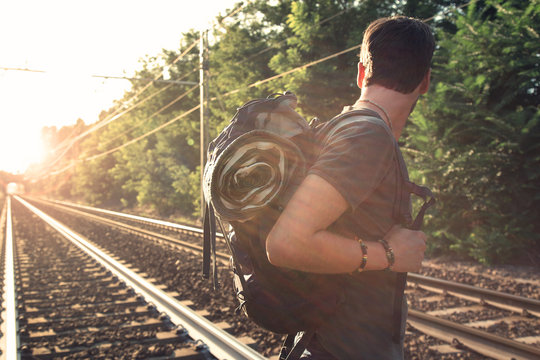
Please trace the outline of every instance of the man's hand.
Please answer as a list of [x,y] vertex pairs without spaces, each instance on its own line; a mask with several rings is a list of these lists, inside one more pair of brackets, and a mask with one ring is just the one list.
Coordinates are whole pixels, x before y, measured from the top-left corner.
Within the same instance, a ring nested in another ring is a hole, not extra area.
[[418,271],[421,267],[422,261],[424,257],[424,253],[426,248],[426,235],[421,231],[416,231],[407,229],[400,226],[396,225],[385,235],[384,239],[388,242],[394,253],[395,262],[392,270],[396,272],[411,272]]

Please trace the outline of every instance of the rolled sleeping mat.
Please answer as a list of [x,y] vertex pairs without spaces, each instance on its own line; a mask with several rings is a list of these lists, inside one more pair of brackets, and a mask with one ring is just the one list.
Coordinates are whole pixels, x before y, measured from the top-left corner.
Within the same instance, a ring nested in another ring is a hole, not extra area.
[[242,135],[229,144],[226,148],[213,162],[209,162],[205,169],[203,188],[206,199],[210,200],[216,212],[223,221],[247,221],[255,216],[276,199],[280,197],[286,190],[290,180],[306,172],[306,161],[300,149],[293,141],[269,131],[261,130],[253,130]]

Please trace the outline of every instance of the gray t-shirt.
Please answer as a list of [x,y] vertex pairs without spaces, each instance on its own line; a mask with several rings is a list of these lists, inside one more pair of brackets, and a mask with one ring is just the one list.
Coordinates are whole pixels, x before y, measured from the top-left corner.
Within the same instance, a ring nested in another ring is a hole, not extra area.
[[[410,196],[402,191],[403,180],[408,178],[407,171],[397,144],[388,127],[374,111],[370,116],[355,116],[347,119],[347,124],[335,131],[332,122],[325,124],[318,130],[319,140],[323,141],[321,150],[317,159],[309,171],[323,178],[335,187],[349,204],[349,210],[344,214],[331,226],[330,230],[350,237],[356,235],[365,240],[380,240],[394,224],[410,222]],[[406,317],[406,303],[402,298],[402,292],[396,293],[397,274],[393,272],[379,271],[368,271],[351,275],[343,275],[345,291],[343,302],[335,316],[318,330],[315,338],[326,350],[339,359],[403,359],[402,342]],[[397,343],[392,340],[393,329],[396,325],[394,317],[394,295],[401,299],[401,340]]]

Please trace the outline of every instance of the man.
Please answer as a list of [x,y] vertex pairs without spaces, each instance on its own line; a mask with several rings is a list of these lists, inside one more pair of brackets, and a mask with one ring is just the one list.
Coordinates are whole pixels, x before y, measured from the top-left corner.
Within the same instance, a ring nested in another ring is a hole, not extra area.
[[403,359],[403,338],[406,316],[406,305],[399,273],[419,270],[424,256],[426,235],[422,232],[409,230],[404,227],[410,223],[410,197],[408,193],[404,196],[403,179],[408,176],[396,142],[419,96],[427,91],[430,83],[430,64],[434,48],[434,40],[428,26],[419,20],[403,17],[377,19],[366,29],[360,54],[357,83],[361,90],[361,97],[349,110],[365,109],[368,116],[356,116],[357,120],[342,126],[326,123],[321,131],[322,150],[305,179],[284,210],[267,238],[267,256],[274,265],[310,272],[342,274],[345,293],[337,314],[319,329],[303,355],[303,359]]

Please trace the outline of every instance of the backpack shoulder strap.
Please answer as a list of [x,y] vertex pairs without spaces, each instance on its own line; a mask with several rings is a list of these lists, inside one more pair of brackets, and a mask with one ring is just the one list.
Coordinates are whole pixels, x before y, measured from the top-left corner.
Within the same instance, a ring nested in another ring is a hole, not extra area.
[[336,116],[327,122],[326,125],[330,127],[330,129],[324,136],[321,140],[321,144],[326,141],[338,131],[343,128],[353,123],[360,122],[368,122],[376,124],[381,125],[391,134],[390,130],[382,118],[375,112],[371,110],[367,109],[363,109],[359,110],[354,110],[342,113]]
[[210,279],[210,268],[212,268],[213,282],[214,290],[217,290],[219,287],[217,267],[216,246],[216,225],[219,225],[227,245],[231,253],[233,266],[233,271],[238,275],[243,288],[246,289],[246,285],[243,272],[241,270],[235,248],[231,242],[231,238],[220,218],[215,215],[215,211],[211,202],[205,202],[205,207],[203,221],[203,252],[202,275],[204,279]]
[[422,198],[424,202],[410,227],[413,230],[420,230],[426,210],[435,203],[435,197],[429,188],[417,185],[406,178],[405,173],[404,165],[399,146],[386,122],[374,111],[367,109],[360,109],[346,112],[336,116],[327,123],[332,127],[325,135],[321,142],[322,144],[338,131],[344,127],[356,122],[368,122],[382,126],[387,132],[392,139],[395,145],[396,158],[402,179],[405,185],[402,191],[417,195]]
[[315,334],[315,330],[311,329],[298,334],[299,337],[298,341],[295,344],[295,339],[297,334],[288,334],[282,346],[278,359],[281,360],[299,360],[307,346]]
[[409,228],[412,230],[419,230],[421,228],[426,210],[435,204],[436,200],[431,190],[427,187],[421,186],[409,181],[405,181],[405,190],[422,198],[424,202],[417,214],[412,224]]
[[210,268],[212,265],[213,277],[214,290],[218,288],[217,272],[216,249],[216,218],[212,204],[205,201],[205,205],[203,223],[203,261],[202,272],[203,278],[208,279],[210,275]]

